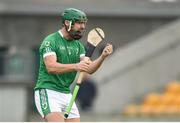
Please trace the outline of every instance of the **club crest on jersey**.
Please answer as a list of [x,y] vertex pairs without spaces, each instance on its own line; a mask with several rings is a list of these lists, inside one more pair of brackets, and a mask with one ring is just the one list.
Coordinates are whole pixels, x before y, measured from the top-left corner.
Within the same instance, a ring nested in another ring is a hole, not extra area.
[[50,41],[46,41],[45,44],[46,47],[50,46]]

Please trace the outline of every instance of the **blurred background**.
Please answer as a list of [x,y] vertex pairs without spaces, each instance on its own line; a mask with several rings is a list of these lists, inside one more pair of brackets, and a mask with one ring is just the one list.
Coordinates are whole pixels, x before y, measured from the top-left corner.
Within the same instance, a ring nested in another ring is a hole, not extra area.
[[72,7],[83,10],[87,13],[88,17],[87,31],[82,39],[83,44],[86,44],[86,39],[88,31],[95,27],[101,27],[105,33],[105,42],[100,44],[93,55],[92,59],[98,58],[103,48],[107,42],[111,42],[114,47],[114,53],[104,62],[102,66],[95,74],[86,77],[85,81],[81,87],[78,97],[77,103],[80,110],[81,117],[81,121],[171,121],[180,121],[180,40],[180,0],[102,0],[14,0],[0,0],[0,111],[0,121],[19,121],[17,122],[26,121],[43,121],[38,113],[34,104],[33,93],[33,89],[36,82],[39,65],[39,58],[38,49],[42,40],[49,34],[58,31],[61,26],[61,13],[65,8]]

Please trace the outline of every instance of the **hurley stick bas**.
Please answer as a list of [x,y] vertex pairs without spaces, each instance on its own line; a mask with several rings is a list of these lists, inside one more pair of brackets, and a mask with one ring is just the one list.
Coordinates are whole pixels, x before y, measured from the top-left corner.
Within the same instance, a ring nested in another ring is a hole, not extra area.
[[[87,59],[87,60],[91,57],[97,45],[104,39],[105,35],[102,29],[100,28],[96,28],[92,29],[88,34],[87,41],[86,53],[85,55]],[[80,72],[80,73],[77,80],[73,93],[72,97],[71,98],[70,102],[67,108],[66,109],[66,113],[65,111],[64,117],[67,118],[71,110],[73,104],[75,100],[80,87],[80,85],[82,81],[84,74],[84,72]]]

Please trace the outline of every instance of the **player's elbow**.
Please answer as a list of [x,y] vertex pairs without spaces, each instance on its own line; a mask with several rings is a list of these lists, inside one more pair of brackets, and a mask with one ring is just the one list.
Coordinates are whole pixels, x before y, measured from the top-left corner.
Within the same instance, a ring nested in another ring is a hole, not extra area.
[[47,68],[47,72],[50,74],[55,74],[57,72],[55,70],[50,68],[51,69]]
[[46,65],[47,72],[50,74],[56,74],[56,70],[54,66],[53,68],[53,65]]
[[47,72],[50,74],[55,74],[57,72],[55,70],[51,69],[47,69]]

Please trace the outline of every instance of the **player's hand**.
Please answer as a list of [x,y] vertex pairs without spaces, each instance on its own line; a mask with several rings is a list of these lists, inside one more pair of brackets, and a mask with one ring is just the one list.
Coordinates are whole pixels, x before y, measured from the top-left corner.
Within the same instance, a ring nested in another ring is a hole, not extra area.
[[80,61],[80,62],[76,64],[76,71],[84,72],[88,72],[90,68],[90,65],[92,61],[90,60],[84,60]]
[[113,50],[113,48],[112,44],[110,44],[108,43],[103,50],[102,55],[103,58],[105,58],[111,54],[112,54]]

